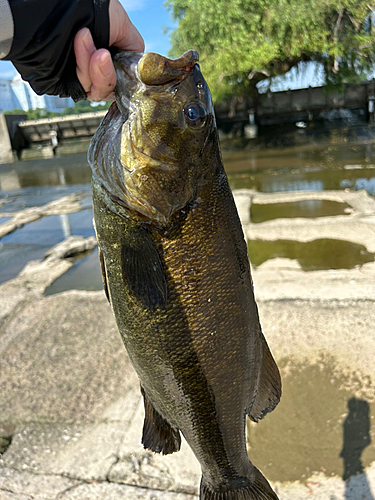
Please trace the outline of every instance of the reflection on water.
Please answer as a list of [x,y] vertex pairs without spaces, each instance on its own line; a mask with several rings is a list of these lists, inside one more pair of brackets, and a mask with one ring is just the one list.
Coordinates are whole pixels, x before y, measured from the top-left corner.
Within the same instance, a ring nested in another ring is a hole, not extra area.
[[89,253],[73,260],[74,264],[73,267],[52,283],[51,286],[46,289],[45,295],[50,295],[62,292],[70,289],[87,290],[93,291],[98,290],[103,290],[102,280],[98,254],[98,248]]
[[358,497],[360,493],[362,499],[370,500],[374,500],[365,473],[364,466],[362,462],[362,452],[371,444],[370,429],[370,407],[368,401],[353,397],[348,400],[348,408],[349,412],[343,424],[343,447],[339,457],[343,457],[344,465],[344,469],[343,478],[346,483],[346,487],[345,496],[346,500],[351,500],[353,498],[353,486],[349,480],[352,476],[362,474],[360,485],[361,492],[357,492]]
[[[257,151],[247,151],[223,153],[224,164],[232,189],[248,188],[263,192],[320,190],[353,189],[366,189],[371,194],[375,194],[375,146],[371,144],[359,144],[351,145],[344,144],[335,146],[307,146],[284,149],[280,148]],[[0,191],[11,193],[25,189],[55,187],[89,186],[91,179],[91,173],[85,154],[76,155],[2,165],[0,171]]]
[[58,215],[53,215],[29,224],[18,230],[4,237],[0,241],[0,283],[8,280],[16,276],[30,260],[42,259],[46,251],[53,246],[64,239],[64,235],[60,223],[60,219]]
[[223,154],[224,163],[232,189],[239,189],[246,188],[267,193],[289,191],[313,191],[349,189],[366,189],[370,194],[375,195],[375,144],[339,144],[341,145],[311,146],[305,146],[290,148],[271,149],[260,151],[245,151]]
[[347,165],[370,165],[375,164],[375,143],[348,143],[334,144],[314,144],[284,148],[271,148],[255,151],[251,151],[245,150],[233,152],[223,152],[224,163],[228,172],[261,171],[268,169],[333,168],[331,167],[343,168]]
[[78,185],[89,184],[91,180],[91,172],[87,162],[86,154],[78,154],[67,156],[55,157],[51,159],[45,159],[33,160],[1,165],[0,176],[0,191],[11,191],[31,187],[70,185]]
[[[371,144],[313,146],[224,153],[224,162],[232,189],[248,188],[263,192],[314,190],[364,189],[375,196],[375,146]],[[90,171],[85,154],[74,155],[0,165],[0,212],[9,213],[33,206],[40,206],[77,191],[84,191],[86,195],[83,201],[83,207],[91,208]],[[0,283],[15,276],[29,260],[43,257],[45,251],[69,234],[93,235],[91,215],[70,214],[66,216],[44,219],[27,226],[0,240]],[[275,256],[297,258],[305,269],[352,267],[374,259],[364,248],[348,243],[325,240],[325,244],[289,242],[249,242],[251,260],[255,266]],[[293,206],[299,211],[287,216],[316,216],[342,213],[346,206],[334,206],[335,201],[301,202]],[[71,272],[72,278],[83,262],[87,262],[82,258]],[[262,211],[278,209],[280,215],[282,208],[262,205]],[[256,204],[252,208],[253,220],[259,218]],[[275,215],[269,214],[262,217],[269,219]],[[81,217],[86,218],[76,227]],[[283,204],[289,210],[294,208]],[[0,219],[0,224],[7,219]]]
[[342,182],[342,187],[346,188],[350,188],[355,187],[353,188],[357,190],[364,189],[370,194],[374,196],[375,196],[375,177],[373,177],[369,179],[364,178],[360,178],[356,179],[354,187],[350,185],[348,186],[344,179]]
[[4,196],[4,197],[1,201],[6,202],[0,207],[0,211],[10,213],[20,211],[26,208],[44,205],[51,202],[73,193],[82,192],[85,194],[85,198],[81,202],[82,206],[89,207],[92,205],[90,185],[81,185],[79,186],[66,186],[29,188],[25,188],[18,191],[11,192],[11,195],[0,192],[0,199]]
[[13,212],[34,206],[40,206],[77,191],[83,191],[87,193],[84,205],[91,206],[91,194],[90,189],[91,173],[85,154],[81,154],[49,159],[20,162],[14,164],[0,165],[0,199],[7,201],[0,209],[4,212]]
[[361,170],[329,169],[315,169],[311,170],[306,168],[291,170],[280,170],[256,172],[238,173],[228,173],[229,181],[232,189],[242,189],[246,188],[265,193],[296,191],[313,191],[334,190],[351,189],[355,190],[362,189],[366,189],[369,194],[375,195],[375,169],[364,166]]
[[308,271],[328,269],[351,269],[369,262],[374,262],[375,258],[375,254],[368,252],[365,246],[347,241],[330,239],[319,239],[308,242],[302,242],[291,240],[277,240],[273,241],[263,240],[248,240],[248,248],[250,260],[253,266],[257,267],[266,261],[277,257],[282,258],[294,259],[298,261],[304,271]]
[[64,240],[66,236],[71,235],[94,236],[94,230],[92,224],[92,219],[93,215],[91,210],[84,210],[80,212],[63,215],[52,215],[26,225],[22,228],[4,237],[0,241],[0,284],[15,277],[29,261],[37,259],[43,259],[44,255],[51,247]]
[[250,218],[253,223],[260,223],[269,220],[281,218],[295,218],[300,217],[307,218],[324,217],[329,216],[346,215],[353,209],[346,203],[339,202],[328,200],[304,200],[300,201],[279,203],[255,204],[251,204],[250,214]]

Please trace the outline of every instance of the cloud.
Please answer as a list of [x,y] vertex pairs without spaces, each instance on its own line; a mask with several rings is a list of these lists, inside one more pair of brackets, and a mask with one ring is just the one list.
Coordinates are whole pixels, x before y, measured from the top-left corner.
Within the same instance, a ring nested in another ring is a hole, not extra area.
[[120,0],[121,3],[124,7],[127,12],[135,11],[137,10],[141,10],[145,8],[145,0]]

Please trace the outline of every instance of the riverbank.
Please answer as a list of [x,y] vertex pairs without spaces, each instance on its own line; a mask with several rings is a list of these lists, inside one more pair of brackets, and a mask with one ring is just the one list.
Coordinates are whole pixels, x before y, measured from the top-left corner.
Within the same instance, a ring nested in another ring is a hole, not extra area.
[[[265,244],[286,241],[307,244],[318,239],[341,241],[359,246],[359,254],[368,258],[367,262],[339,269],[308,269],[310,257],[285,259],[268,250],[268,258],[254,267],[253,278],[264,333],[281,370],[283,381],[283,397],[277,409],[258,424],[248,424],[249,456],[270,480],[281,500],[373,500],[375,496],[375,386],[373,326],[375,322],[375,263],[371,256],[375,251],[375,200],[364,192],[315,192],[266,194],[240,189],[235,197],[248,243],[261,241]],[[49,296],[44,295],[45,289],[73,265],[66,257],[92,247],[95,243],[90,239],[76,237],[56,246],[44,260],[31,262],[13,279],[0,285],[0,345],[2,401],[0,408],[0,446],[4,452],[0,460],[0,497],[5,500],[46,500],[147,499],[184,500],[197,498],[200,473],[198,464],[185,442],[179,453],[164,457],[143,450],[140,441],[143,419],[143,410],[138,381],[124,349],[104,293],[72,290]],[[254,206],[275,204],[274,211],[286,203],[311,202],[315,201],[343,203],[344,214],[332,216],[276,218],[254,223]],[[285,247],[278,246],[275,253],[285,255]],[[350,480],[342,480],[349,470]]]

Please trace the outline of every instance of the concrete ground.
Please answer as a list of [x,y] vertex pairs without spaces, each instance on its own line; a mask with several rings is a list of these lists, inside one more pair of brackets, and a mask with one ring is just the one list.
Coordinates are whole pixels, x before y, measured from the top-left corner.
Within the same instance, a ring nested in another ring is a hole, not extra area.
[[[70,291],[46,297],[42,294],[49,284],[73,265],[64,256],[94,246],[94,241],[76,237],[53,249],[43,262],[30,262],[17,277],[0,286],[0,451],[0,500],[94,500],[147,499],[184,500],[197,498],[200,475],[199,465],[185,442],[179,453],[164,457],[144,450],[140,443],[143,420],[143,410],[138,381],[121,341],[109,306],[103,292]],[[374,370],[375,340],[375,262],[349,270],[304,272],[299,264],[288,259],[271,259],[254,269],[253,278],[264,332],[273,353],[280,366],[284,384],[283,398],[278,408],[261,423],[249,426],[249,455],[270,480],[281,500],[375,500],[375,431],[371,411],[375,413]],[[364,193],[285,193],[281,195],[262,195],[248,191],[238,191],[236,200],[247,237],[266,240],[289,239],[307,241],[326,236],[363,244],[369,252],[375,252],[375,201]],[[354,209],[350,215],[315,219],[279,219],[254,225],[249,216],[251,203],[269,203],[294,200],[298,198],[340,197]],[[349,419],[347,403],[354,398],[369,410],[362,420],[362,445],[355,444],[357,467],[345,459],[349,441],[345,429],[355,430],[356,420]],[[347,481],[342,480],[344,466],[358,473]]]

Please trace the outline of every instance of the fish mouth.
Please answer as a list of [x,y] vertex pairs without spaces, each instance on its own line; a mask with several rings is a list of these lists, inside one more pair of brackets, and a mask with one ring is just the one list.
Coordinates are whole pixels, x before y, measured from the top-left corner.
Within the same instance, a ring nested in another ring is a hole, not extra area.
[[138,81],[148,86],[164,85],[173,81],[179,81],[188,75],[191,70],[199,60],[198,52],[194,50],[189,50],[177,59],[170,59],[157,53],[149,52],[144,54],[137,52],[129,52],[123,51],[116,54],[113,60],[116,71],[117,83],[115,91],[116,95],[116,101],[125,95],[128,100],[130,100],[136,88]]
[[198,52],[194,50],[190,50],[185,52],[182,56],[177,59],[171,59],[152,52],[145,54],[139,61],[137,70],[140,81],[146,85],[151,86],[164,85],[173,81],[180,80],[186,77],[198,61],[199,57]]

